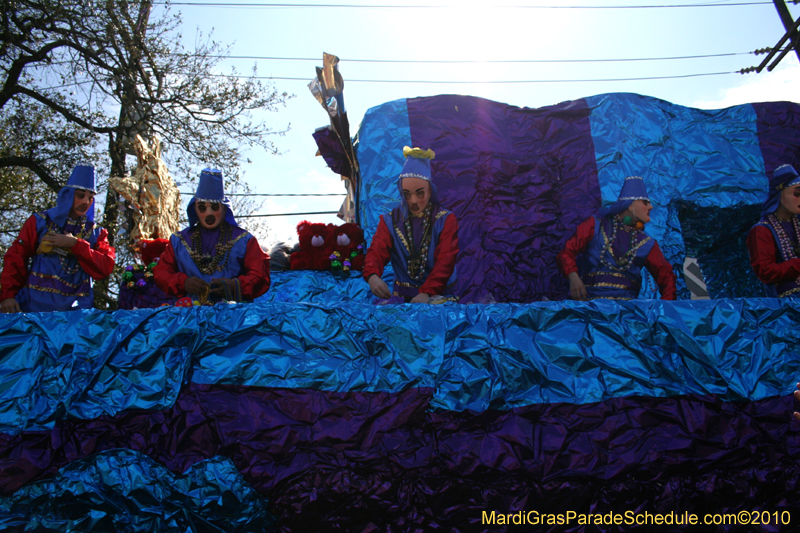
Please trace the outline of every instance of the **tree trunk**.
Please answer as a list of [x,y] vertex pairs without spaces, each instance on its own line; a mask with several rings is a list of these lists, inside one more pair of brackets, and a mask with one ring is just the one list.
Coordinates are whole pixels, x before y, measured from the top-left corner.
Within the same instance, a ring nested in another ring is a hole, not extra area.
[[[130,138],[135,130],[135,110],[131,103],[137,101],[136,75],[123,81],[121,103],[116,132],[109,135],[110,177],[124,177],[126,173],[126,137]],[[135,28],[131,28],[135,38],[126,43],[129,55],[129,72],[137,72],[139,50],[138,45],[143,42],[151,9],[151,2],[147,0],[140,4]],[[107,193],[102,226],[107,229],[109,244],[115,247],[130,245],[125,239],[116,242],[119,227],[119,194],[109,186]],[[100,309],[117,310],[117,303],[109,293],[109,283],[117,281],[117,276],[113,275],[108,278],[97,282],[94,289],[95,307]],[[106,7],[112,11],[117,8],[110,3]],[[117,257],[122,255],[118,249]]]

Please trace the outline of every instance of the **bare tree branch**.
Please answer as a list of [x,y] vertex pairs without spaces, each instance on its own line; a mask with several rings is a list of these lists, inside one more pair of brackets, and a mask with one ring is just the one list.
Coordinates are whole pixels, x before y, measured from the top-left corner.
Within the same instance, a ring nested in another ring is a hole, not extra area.
[[63,186],[61,183],[57,182],[47,169],[34,160],[22,157],[14,156],[9,156],[7,157],[0,157],[0,168],[19,167],[26,168],[32,171],[53,191],[57,193]]

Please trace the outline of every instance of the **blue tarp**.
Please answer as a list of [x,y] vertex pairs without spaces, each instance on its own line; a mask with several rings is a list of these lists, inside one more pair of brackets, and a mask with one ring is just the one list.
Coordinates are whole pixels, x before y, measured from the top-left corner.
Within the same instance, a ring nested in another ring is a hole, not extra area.
[[335,392],[366,391],[398,392],[416,386],[433,388],[432,406],[450,410],[508,409],[536,403],[588,403],[627,395],[664,396],[715,394],[727,400],[755,400],[789,393],[800,372],[800,303],[796,300],[754,299],[685,302],[637,301],[558,302],[526,305],[506,304],[373,306],[369,304],[270,303],[131,311],[4,315],[0,319],[0,431],[6,433],[51,428],[57,420],[73,417],[87,419],[134,409],[165,409],[173,404],[183,383],[299,388]]

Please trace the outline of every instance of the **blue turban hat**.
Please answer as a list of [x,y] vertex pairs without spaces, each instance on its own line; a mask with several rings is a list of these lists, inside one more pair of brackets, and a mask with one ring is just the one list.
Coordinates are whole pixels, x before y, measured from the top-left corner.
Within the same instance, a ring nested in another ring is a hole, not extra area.
[[[74,202],[74,195],[76,190],[81,189],[96,194],[96,177],[95,167],[89,164],[83,163],[79,163],[73,170],[65,186],[59,191],[56,206],[46,211],[47,216],[60,228],[64,227]],[[94,222],[94,200],[87,211],[85,215],[89,222]]]
[[778,208],[782,191],[788,187],[796,185],[800,185],[800,177],[794,167],[788,164],[784,164],[775,169],[772,177],[769,181],[769,189],[767,199],[763,205],[762,212],[762,217],[771,214]]
[[597,216],[616,215],[628,209],[632,202],[636,200],[649,200],[643,178],[638,176],[630,176],[625,179],[617,201],[600,209]]
[[238,227],[231,206],[230,201],[225,195],[223,176],[221,170],[206,168],[201,172],[197,188],[194,196],[189,202],[187,209],[187,214],[190,226],[194,226],[199,221],[195,211],[195,203],[199,201],[211,203],[219,203],[226,206],[226,210],[225,219],[230,225]]

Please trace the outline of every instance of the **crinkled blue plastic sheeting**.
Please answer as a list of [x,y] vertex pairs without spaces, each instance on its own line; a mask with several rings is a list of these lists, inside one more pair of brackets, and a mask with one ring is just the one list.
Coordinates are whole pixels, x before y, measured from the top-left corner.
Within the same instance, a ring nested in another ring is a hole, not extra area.
[[395,183],[405,162],[402,152],[403,147],[412,145],[406,100],[402,99],[383,104],[367,110],[358,132],[356,142],[358,158],[362,177],[360,195],[361,223],[366,241],[370,242],[377,228],[380,216],[389,213],[400,201]]
[[[658,207],[666,207],[677,198],[711,208],[746,204],[761,203],[767,186],[758,135],[755,110],[749,104],[718,110],[703,110],[685,107],[654,98],[634,94],[612,93],[585,98],[591,109],[592,138],[594,142],[603,201],[609,203],[616,200],[625,177],[635,175],[644,176],[651,200]],[[654,238],[663,239],[665,210],[654,209],[651,217],[660,221],[652,231]]]
[[121,311],[114,314],[89,310],[60,313],[34,313],[0,316],[0,413],[0,432],[11,432],[49,428],[56,417],[92,418],[129,409],[159,409],[174,403],[191,361],[191,354],[202,349],[203,337],[193,310],[185,311],[178,308],[163,308],[156,310]]
[[159,410],[172,405],[183,382],[308,389],[326,391],[400,391],[417,386],[435,389],[432,406],[450,410],[508,409],[532,404],[557,402],[584,403],[631,395],[663,397],[690,394],[715,394],[726,400],[754,400],[788,393],[800,374],[800,300],[750,299],[688,302],[566,302],[524,305],[503,305],[377,306],[355,303],[335,305],[267,303],[183,309],[7,315],[0,318],[0,429],[7,434],[52,427],[56,420],[71,417],[88,419],[132,409]]
[[704,208],[689,202],[680,202],[678,212],[688,256],[697,258],[710,297],[714,299],[759,296],[765,296],[763,285],[757,278],[751,267],[746,242],[749,230],[759,220],[762,207],[758,205],[736,207]]
[[[679,202],[689,202],[706,211],[761,203],[767,184],[759,141],[755,111],[751,105],[742,105],[715,111],[693,109],[650,97],[624,93],[593,96],[586,99],[592,109],[591,122],[603,203],[615,201],[626,176],[637,175],[644,177],[650,197],[656,207],[651,213],[652,222],[647,225],[647,232],[658,241],[667,260],[674,265],[682,265],[686,254],[681,225],[678,218]],[[652,298],[656,293],[655,284],[650,281],[641,293]]]
[[[360,271],[351,271],[350,277],[344,280],[334,278],[330,272],[302,271],[295,271],[275,272],[271,273],[271,287],[267,292],[256,300],[257,302],[310,303],[316,303],[326,305],[335,305],[344,302],[371,302],[373,298],[369,288]],[[393,277],[390,265],[386,270],[383,279],[390,283]]]
[[55,478],[27,485],[8,498],[0,498],[0,526],[2,530],[91,532],[102,531],[151,532],[155,531],[208,532],[272,532],[275,521],[267,510],[267,501],[249,486],[229,459],[218,457],[195,464],[181,477],[143,454],[128,450],[117,449],[97,454],[64,467]]

